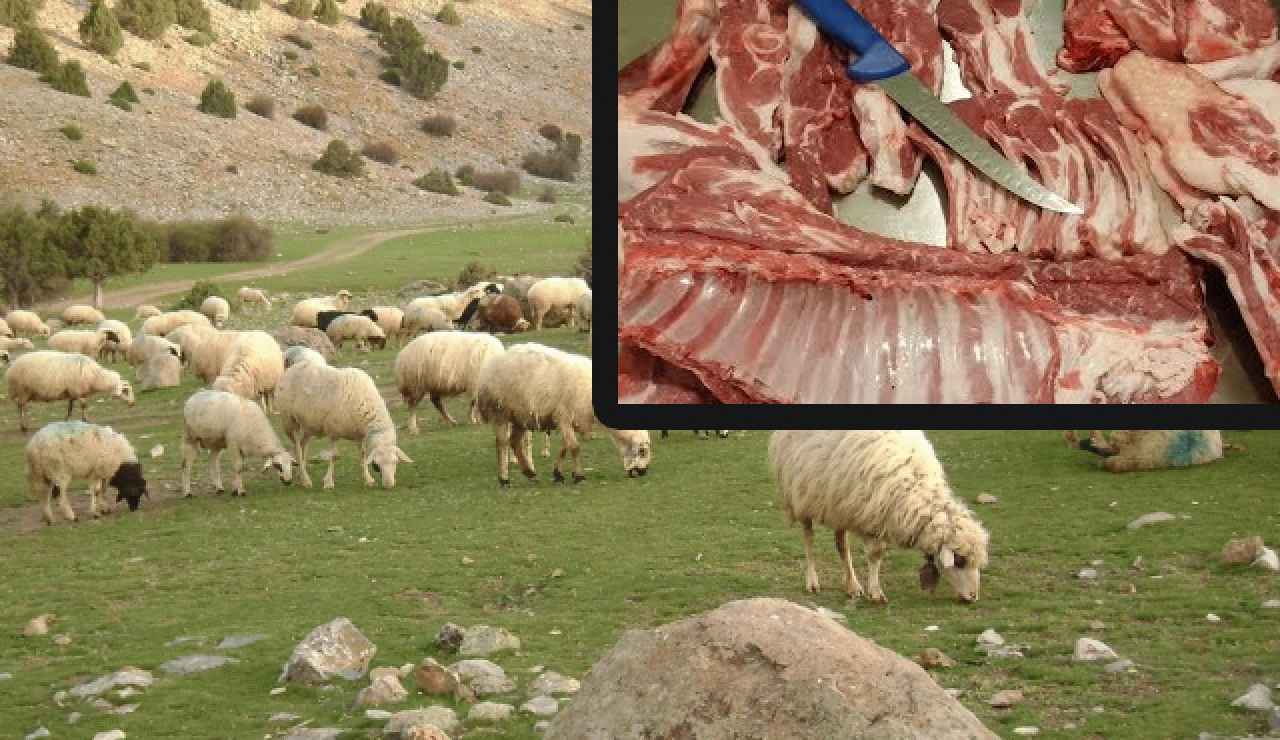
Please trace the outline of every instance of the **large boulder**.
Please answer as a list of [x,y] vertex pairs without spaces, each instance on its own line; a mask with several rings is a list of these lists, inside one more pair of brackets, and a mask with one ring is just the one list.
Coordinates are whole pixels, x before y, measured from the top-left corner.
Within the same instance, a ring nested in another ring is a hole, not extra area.
[[623,740],[664,737],[709,740],[745,737],[784,740],[800,737],[878,740],[997,740],[998,736],[984,728],[977,718],[943,690],[919,665],[847,630],[829,618],[785,600],[762,598],[731,602],[715,610],[648,631],[630,631],[583,677],[578,695],[550,724],[545,740]]
[[337,677],[353,681],[364,675],[376,651],[376,646],[370,641],[346,618],[336,618],[330,622],[315,628],[295,649],[290,659],[284,666],[278,681],[282,683],[290,680],[311,685],[321,685]]

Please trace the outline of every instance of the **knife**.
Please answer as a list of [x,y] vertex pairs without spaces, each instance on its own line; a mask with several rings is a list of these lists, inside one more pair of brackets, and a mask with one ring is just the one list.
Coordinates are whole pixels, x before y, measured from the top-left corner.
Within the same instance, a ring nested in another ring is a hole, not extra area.
[[1082,209],[1034,180],[1025,171],[1003,156],[972,130],[933,95],[910,70],[910,63],[856,11],[843,0],[795,0],[816,24],[830,36],[858,54],[858,58],[847,67],[847,75],[856,82],[873,82],[925,127],[975,168],[1012,193],[1043,208],[1069,214],[1082,214]]

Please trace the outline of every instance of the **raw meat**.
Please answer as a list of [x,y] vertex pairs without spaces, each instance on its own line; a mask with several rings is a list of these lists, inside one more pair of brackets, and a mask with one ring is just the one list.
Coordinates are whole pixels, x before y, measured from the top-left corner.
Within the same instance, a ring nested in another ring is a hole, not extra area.
[[1210,62],[1224,59],[1253,50],[1277,40],[1277,27],[1276,12],[1268,0],[1187,0],[1186,6],[1184,58],[1189,62]]
[[1067,0],[1063,16],[1064,38],[1063,45],[1056,58],[1057,66],[1069,72],[1087,72],[1109,67],[1118,59],[1133,48],[1133,44],[1116,23],[1107,9],[1107,4],[1096,0]]
[[749,138],[765,148],[776,158],[783,147],[781,131],[775,126],[775,117],[781,104],[783,66],[791,49],[787,34],[788,0],[718,0],[721,22],[712,38],[711,55],[716,67],[715,83],[720,110],[723,116]]
[[1005,94],[1020,98],[1050,94],[1057,97],[1065,92],[1065,86],[1051,78],[1051,74],[1038,60],[1030,27],[1021,0],[940,0],[937,9],[937,19],[944,37],[952,43],[965,87],[972,93]]
[[635,110],[657,110],[675,114],[683,106],[700,71],[708,58],[712,34],[717,26],[718,16],[714,0],[682,0],[677,11],[677,22],[670,36],[651,51],[632,61],[620,71],[618,80],[620,105],[624,102]]

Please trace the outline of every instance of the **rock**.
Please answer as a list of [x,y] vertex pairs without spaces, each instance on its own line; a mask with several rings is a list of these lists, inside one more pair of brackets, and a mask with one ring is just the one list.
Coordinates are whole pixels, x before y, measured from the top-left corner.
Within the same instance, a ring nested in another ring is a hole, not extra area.
[[50,737],[51,735],[50,731],[42,725],[34,731],[24,736],[24,740],[36,740],[43,738]]
[[97,733],[93,736],[93,740],[122,740],[127,737],[124,732],[118,729]]
[[1002,709],[1011,707],[1019,703],[1023,700],[1023,693],[1019,690],[1001,690],[992,695],[988,700],[988,704],[993,708]]
[[1108,673],[1118,673],[1132,671],[1135,665],[1134,661],[1127,659],[1122,659],[1107,664],[1103,669]]
[[472,698],[483,695],[505,693],[513,691],[516,685],[515,680],[509,677],[503,668],[492,662],[485,659],[466,659],[454,663],[450,668],[460,680],[465,681],[472,694]]
[[285,687],[275,687],[270,690],[269,694],[273,696],[285,693]]
[[462,628],[455,624],[451,623],[445,623],[437,633],[434,639],[438,647],[447,652],[457,652],[465,636]]
[[227,664],[232,664],[240,662],[237,658],[221,655],[195,654],[170,660],[160,664],[159,668],[168,673],[176,675],[184,675],[201,672]]
[[468,721],[486,721],[497,722],[506,720],[512,715],[515,709],[512,705],[487,701],[478,703],[472,706],[467,716]]
[[0,675],[0,681],[5,681],[12,680],[13,676],[11,673],[6,672],[2,672]]
[[1280,599],[1271,599],[1262,603],[1262,608],[1267,608],[1280,609]]
[[395,675],[383,675],[373,679],[369,686],[361,690],[357,695],[355,702],[356,707],[376,706],[386,703],[394,703],[407,699],[408,693]]
[[247,635],[225,636],[217,646],[220,649],[232,649],[248,645],[267,637],[269,635],[261,634],[245,634]]
[[1099,572],[1093,568],[1085,568],[1078,571],[1077,578],[1084,580],[1097,580],[1099,577]]
[[497,651],[520,648],[521,641],[505,628],[480,625],[467,629],[458,648],[458,652],[463,655],[487,655]]
[[337,740],[346,732],[343,728],[329,727],[314,728],[300,727],[296,727],[288,729],[282,734],[278,736],[281,740]]
[[38,636],[48,634],[49,623],[55,619],[54,614],[42,614],[30,620],[24,627],[22,634],[24,636]]
[[1273,549],[1264,547],[1262,552],[1255,561],[1253,561],[1252,565],[1274,571],[1280,570],[1280,556]]
[[546,733],[550,726],[550,721],[544,719],[536,722],[533,726],[533,730],[535,733],[542,734]]
[[[400,678],[408,674],[402,674],[400,668],[392,666],[379,666],[371,669],[368,674],[371,681],[376,679],[381,676],[386,675],[392,676]],[[411,664],[410,671],[414,668]]]
[[405,740],[450,740],[449,736],[437,726],[430,724],[425,724],[421,725],[415,725],[406,729],[401,732],[401,737]]
[[554,671],[545,671],[532,681],[528,689],[527,695],[531,697],[556,694],[573,694],[578,692],[580,688],[580,681],[564,676]]
[[1222,618],[1218,615],[1210,613],[1206,615],[1206,620],[1212,623],[1218,623],[1222,622]]
[[271,715],[266,719],[271,722],[285,722],[300,719],[299,715],[286,712],[278,712]]
[[66,646],[71,644],[72,640],[70,636],[65,634],[60,634],[53,637],[52,641],[55,645],[62,646]]
[[1256,535],[1251,537],[1229,540],[1223,547],[1220,553],[1220,562],[1224,565],[1241,565],[1251,563],[1261,555],[1265,546],[1261,537]]
[[467,556],[462,556],[460,560],[460,564],[464,566],[472,565],[475,561],[471,558]]
[[394,736],[402,733],[404,729],[418,725],[433,725],[447,732],[457,727],[458,721],[455,711],[445,707],[436,706],[422,709],[407,710],[395,713],[383,730],[384,735]]
[[1275,705],[1273,701],[1270,687],[1264,684],[1256,683],[1251,686],[1248,692],[1232,702],[1232,706],[1259,711],[1270,711]]
[[474,704],[476,701],[476,694],[468,685],[459,683],[454,692],[454,698],[459,701],[463,701],[469,704]]
[[553,578],[561,578],[566,575],[564,570],[560,568],[555,568],[550,575]]
[[479,676],[465,686],[470,690],[473,699],[480,696],[496,694],[502,694],[514,691],[516,684],[515,680],[504,675],[499,677],[491,676]]
[[110,710],[109,713],[117,715],[123,715],[130,714],[137,710],[140,705],[135,703],[136,704],[128,704],[117,706]]
[[416,684],[419,690],[430,695],[448,695],[453,693],[459,684],[459,676],[429,657],[423,660],[416,670]]
[[1018,735],[1023,736],[1033,736],[1038,735],[1040,731],[1038,727],[1030,726],[1019,726],[1014,728],[1013,732]]
[[1113,649],[1099,640],[1082,637],[1077,640],[1074,653],[1074,659],[1084,661],[1110,660],[1120,658]]
[[163,455],[165,450],[164,446],[160,444],[156,444],[151,448],[150,453],[151,458],[157,458]]
[[130,685],[146,687],[152,685],[155,679],[149,671],[130,667],[122,669],[89,682],[73,687],[69,691],[70,695],[80,698],[85,698],[103,693],[117,686]]
[[815,610],[821,615],[838,622],[843,623],[847,623],[848,618],[847,615],[835,611],[819,605]]
[[377,721],[378,720],[384,721],[389,720],[394,716],[394,713],[386,710],[376,709],[366,709],[364,713],[365,718],[368,719]]
[[114,705],[110,702],[100,697],[96,697],[89,701],[89,706],[100,711],[106,712],[114,708]]
[[519,706],[520,711],[540,716],[547,717],[554,715],[559,711],[559,703],[555,698],[546,696],[539,696],[528,700]]
[[1161,511],[1162,512],[1156,512],[1142,516],[1127,525],[1127,528],[1131,531],[1135,531],[1145,526],[1152,524],[1176,519],[1176,517],[1170,513]]
[[920,666],[795,603],[771,598],[741,600],[652,630],[630,630],[583,676],[581,690],[550,723],[545,740],[646,737],[765,737],[803,737],[808,738],[889,737],[901,740],[997,740],[974,715],[944,692]]
[[999,646],[1005,643],[1004,638],[997,632],[993,629],[988,628],[976,638],[979,646]]
[[277,682],[295,681],[310,685],[319,685],[338,677],[353,681],[363,676],[376,651],[376,646],[371,642],[346,618],[338,618],[314,629],[295,649],[290,659],[284,666]]
[[980,504],[993,504],[998,502],[998,497],[989,493],[979,493],[975,501]]
[[944,652],[936,648],[930,647],[924,649],[917,661],[923,668],[946,667],[950,667],[955,665],[955,661]]
[[1092,620],[1089,625],[1089,629],[1096,631],[1101,631],[1107,628],[1104,622],[1097,620]]

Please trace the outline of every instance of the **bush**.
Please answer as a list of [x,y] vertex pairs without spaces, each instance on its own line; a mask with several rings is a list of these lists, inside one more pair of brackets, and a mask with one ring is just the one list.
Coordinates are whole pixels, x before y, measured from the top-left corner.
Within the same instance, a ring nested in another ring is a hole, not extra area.
[[262,117],[270,119],[274,118],[275,106],[275,101],[270,97],[263,95],[256,96],[245,105],[246,109],[253,113]]
[[556,203],[557,201],[556,191],[551,185],[546,185],[537,197],[537,201],[543,203]]
[[462,290],[481,281],[490,281],[497,275],[497,270],[493,267],[484,265],[478,261],[472,260],[462,268],[455,283],[454,290]]
[[177,12],[174,0],[118,0],[114,10],[122,28],[143,39],[154,40],[158,38],[172,25],[177,21]]
[[260,8],[260,0],[224,0],[228,5],[233,8],[244,11],[254,11]]
[[81,174],[96,175],[96,168],[90,160],[82,158],[74,161],[72,164],[73,170]]
[[389,67],[402,67],[404,56],[411,50],[416,49],[421,50],[424,42],[423,38],[411,21],[403,17],[396,17],[391,22],[387,29],[379,35],[379,46],[389,55]]
[[57,52],[40,29],[33,25],[22,25],[16,29],[7,60],[10,65],[46,74],[54,70],[58,64],[58,56]]
[[313,49],[313,42],[294,33],[284,34],[283,38],[289,41],[302,49],[309,50]]
[[389,30],[391,25],[391,16],[388,7],[382,3],[370,1],[363,6],[360,12],[359,25],[377,33],[383,33]]
[[0,0],[0,25],[5,25],[17,28],[22,25],[34,23],[37,11],[43,6],[43,0]]
[[424,100],[430,100],[434,98],[447,81],[449,66],[448,61],[437,51],[428,52],[420,47],[404,53],[401,73],[404,89],[415,97]]
[[123,34],[114,11],[101,0],[94,0],[88,11],[81,21],[78,28],[80,38],[87,48],[105,56],[112,56],[123,46]]
[[174,263],[191,262],[224,262],[263,261],[273,253],[275,234],[270,230],[260,226],[247,216],[239,215],[215,221],[186,221],[148,225],[158,248],[158,261]]
[[295,51],[287,49],[282,52],[282,54],[285,58],[290,61],[294,61],[298,59],[299,54]]
[[83,69],[77,60],[72,59],[65,61],[40,77],[40,80],[48,83],[56,90],[66,93],[86,97],[91,97]]
[[127,80],[122,82],[109,96],[112,101],[119,100],[128,103],[136,103],[140,102],[136,93],[129,82]]
[[475,54],[481,54],[483,50],[479,45],[474,45],[469,48]]
[[562,153],[558,152],[547,153],[535,152],[528,152],[522,160],[522,169],[532,175],[569,182],[573,182],[581,164],[575,160],[570,159]]
[[442,137],[450,137],[455,133],[457,126],[456,120],[452,116],[440,114],[427,117],[422,122],[421,127],[424,132],[433,136]]
[[461,24],[461,19],[453,3],[446,3],[435,16],[435,20],[440,23],[451,26],[457,26]]
[[211,15],[209,10],[202,0],[174,0],[176,22],[185,27],[197,31],[201,31],[212,37],[213,31],[211,21]]
[[208,33],[201,31],[184,38],[185,42],[193,46],[200,47],[204,47],[210,45],[214,40],[212,36]]
[[392,86],[399,87],[401,83],[401,79],[399,73],[394,69],[387,69],[378,76],[380,80]]
[[475,168],[471,165],[462,165],[455,171],[455,176],[460,184],[471,186],[475,172]]
[[151,71],[151,66],[148,62],[144,61],[140,61],[133,64],[132,66],[138,69],[145,71]]
[[365,175],[365,167],[363,158],[356,152],[351,151],[343,141],[335,139],[331,141],[322,155],[313,165],[313,169],[322,173],[339,177],[353,177]]
[[432,169],[428,174],[424,175],[413,181],[414,185],[422,189],[435,193],[454,196],[458,195],[459,191],[454,183],[452,178],[448,172],[438,169]]
[[385,141],[381,141],[368,144],[361,150],[361,154],[367,158],[388,165],[393,165],[399,160],[399,153],[392,143]]
[[304,69],[309,73],[318,78],[321,74],[321,71],[319,67],[316,63],[313,63]]
[[472,172],[470,184],[475,188],[489,192],[499,192],[509,196],[517,193],[520,186],[520,172],[513,170],[507,170],[503,172]]
[[182,310],[190,310],[199,311],[204,302],[208,297],[215,296],[226,298],[220,286],[210,281],[196,281],[185,296],[184,296],[169,310],[173,311]]
[[585,26],[581,23],[576,23],[573,25],[573,29],[577,31],[583,31],[585,30]]
[[311,18],[313,10],[313,5],[311,0],[288,0],[283,9],[286,14],[302,20],[307,20]]
[[235,118],[237,113],[235,100],[233,94],[220,79],[213,79],[206,86],[202,94],[201,101],[198,108],[201,112],[225,118]]
[[322,131],[327,129],[327,114],[321,106],[315,105],[309,105],[298,109],[293,115],[294,119],[314,129]]
[[564,138],[564,133],[560,127],[551,123],[546,123],[539,127],[538,132],[542,137],[554,143],[558,144],[562,142]]
[[313,18],[320,23],[331,26],[336,24],[342,20],[343,16],[335,0],[320,0],[313,11]]
[[66,124],[58,129],[68,140],[77,141],[81,140],[83,137],[83,133],[79,126],[74,124]]
[[465,69],[465,60],[458,59],[453,61],[452,64],[453,68],[460,70]]
[[553,219],[554,222],[561,223],[565,223],[572,224],[576,222],[573,217],[567,213],[558,213]]
[[497,205],[508,206],[512,205],[511,201],[504,193],[497,191],[488,192],[483,199],[486,202]]

